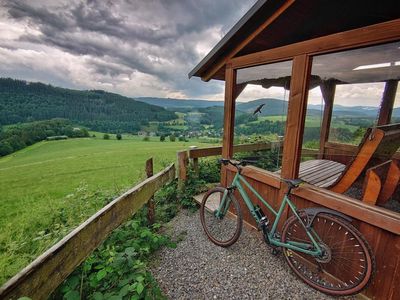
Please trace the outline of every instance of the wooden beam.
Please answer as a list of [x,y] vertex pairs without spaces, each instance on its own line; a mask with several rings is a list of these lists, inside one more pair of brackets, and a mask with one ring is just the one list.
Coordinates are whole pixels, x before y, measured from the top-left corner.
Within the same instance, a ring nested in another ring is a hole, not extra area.
[[161,186],[175,178],[175,169],[174,165],[170,165],[169,167],[144,181],[112,201],[80,225],[60,241],[36,259],[29,265],[0,288],[0,299],[17,299],[20,297],[27,296],[36,299],[47,299],[52,292],[62,283],[87,256],[103,242],[112,231],[128,219],[144,205],[154,194]]
[[301,157],[302,143],[306,113],[309,77],[311,68],[311,58],[306,55],[294,57],[292,71],[292,78],[290,88],[290,95],[289,99],[285,135],[284,140],[283,157],[281,175],[284,178],[297,178],[298,174]]
[[288,0],[274,13],[270,17],[266,19],[264,23],[260,26],[253,32],[248,35],[240,44],[235,47],[226,55],[220,60],[213,64],[212,68],[202,76],[202,81],[209,81],[226,63],[247,45],[256,37],[268,26],[274,21],[289,7],[296,1],[294,0]]
[[320,141],[319,158],[324,158],[325,143],[328,142],[330,129],[334,98],[335,94],[336,84],[332,81],[322,81],[320,85],[321,92],[325,103],[324,108],[323,118],[321,126]]
[[[227,64],[225,74],[225,90],[224,113],[224,129],[223,133],[222,154],[222,158],[232,158],[233,156],[234,125],[235,113],[235,96],[237,95],[236,78],[236,71],[232,68],[231,64]],[[221,185],[226,187],[227,183],[227,173],[226,169],[223,165],[221,168]]]
[[[189,152],[189,158],[193,159],[196,158],[222,155],[222,147],[218,146],[216,147],[203,148],[195,149],[191,149],[187,152]],[[233,153],[244,152],[256,151],[265,150],[271,149],[271,144],[272,143],[268,142],[266,143],[246,144],[234,145],[233,148]]]
[[396,80],[390,80],[386,82],[384,91],[382,99],[382,103],[380,109],[379,116],[377,124],[378,126],[381,125],[389,124],[391,120],[391,117],[397,90],[398,85],[398,81]]
[[235,71],[229,63],[226,67],[225,82],[225,91],[224,114],[224,130],[223,135],[222,158],[232,158],[233,154],[233,146],[234,130],[235,108],[236,83],[236,69]]
[[230,61],[235,69],[279,61],[291,59],[295,56],[303,54],[316,55],[334,51],[338,51],[353,48],[398,40],[400,33],[400,18],[395,20],[377,24],[339,33],[313,39],[293,44],[254,53],[230,59]]

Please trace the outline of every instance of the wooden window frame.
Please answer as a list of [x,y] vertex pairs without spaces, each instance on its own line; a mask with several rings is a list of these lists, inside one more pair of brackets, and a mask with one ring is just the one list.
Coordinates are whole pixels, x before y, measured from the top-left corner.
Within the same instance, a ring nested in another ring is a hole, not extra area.
[[[308,80],[311,70],[312,58],[317,55],[332,53],[363,47],[372,46],[391,42],[400,41],[400,19],[330,35],[281,47],[229,59],[226,66],[229,73],[229,83],[225,90],[225,102],[233,103],[238,95],[236,91],[235,77],[238,69],[291,60],[293,61],[292,70],[292,82],[296,82],[290,94],[289,101],[298,98],[294,102],[297,109],[304,110],[307,104],[308,92]],[[307,200],[337,210],[342,210],[349,215],[358,219],[396,234],[400,236],[400,213],[396,213],[380,207],[366,205],[355,200],[347,201],[351,198],[324,189],[312,186],[294,193]],[[282,174],[287,177],[294,177],[298,176],[299,159],[298,154],[301,150],[302,138],[299,134],[304,132],[304,119],[300,116],[295,125],[299,131],[293,134],[295,145],[284,147],[284,160]],[[230,150],[233,143],[233,138],[224,141],[224,154],[231,154]],[[283,193],[283,185],[280,192]],[[223,182],[226,179],[224,175]]]

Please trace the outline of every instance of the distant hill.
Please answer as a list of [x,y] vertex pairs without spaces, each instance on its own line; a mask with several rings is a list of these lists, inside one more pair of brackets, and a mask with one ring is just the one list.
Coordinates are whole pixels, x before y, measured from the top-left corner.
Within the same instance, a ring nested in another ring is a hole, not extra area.
[[88,90],[84,91],[60,88],[40,83],[34,83],[6,78],[0,78],[0,124],[3,125],[56,118],[63,118],[68,119],[98,131],[115,131],[132,132],[140,130],[140,126],[150,121],[166,121],[177,118],[175,113],[160,107],[137,101],[131,98],[125,97],[120,95],[99,90]]
[[196,108],[202,108],[216,106],[223,106],[225,102],[221,101],[200,100],[188,99],[180,99],[166,98],[144,97],[138,97],[134,99],[136,99],[139,101],[154,105],[160,106],[164,108],[187,108],[191,109]]
[[[184,99],[161,98],[147,97],[139,97],[138,100],[149,104],[156,105],[172,110],[175,109],[179,110],[183,109],[190,110],[200,108],[223,107],[223,101],[210,101],[206,100]],[[246,102],[236,102],[236,109],[244,112],[251,113],[261,104],[265,103],[265,105],[262,109],[261,115],[266,116],[287,114],[287,106],[288,102],[283,100],[272,98],[264,98]],[[334,105],[334,113],[341,116],[376,117],[378,108],[366,106],[358,106],[350,107],[339,105]],[[308,115],[321,115],[321,105],[314,105],[310,104],[307,111]],[[400,108],[395,108],[393,111],[393,117],[400,117]]]

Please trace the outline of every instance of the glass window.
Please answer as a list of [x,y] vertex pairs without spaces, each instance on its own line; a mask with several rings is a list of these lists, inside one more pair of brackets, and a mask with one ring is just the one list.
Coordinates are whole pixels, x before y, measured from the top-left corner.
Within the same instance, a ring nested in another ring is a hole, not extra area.
[[286,61],[277,63],[269,64],[240,69],[237,72],[237,80],[238,88],[242,90],[236,101],[235,122],[235,144],[264,143],[267,145],[272,145],[268,149],[251,153],[242,153],[236,154],[238,158],[246,156],[256,157],[258,167],[272,171],[278,170],[281,166],[281,160],[282,152],[281,143],[284,137],[285,126],[290,88],[290,83],[292,67],[292,61]]
[[[383,186],[389,168],[382,167],[381,164],[392,159],[395,151],[400,145],[400,137],[391,134],[399,129],[395,123],[400,123],[399,91],[397,87],[400,76],[400,41],[385,44],[321,55],[313,57],[308,100],[307,116],[304,135],[302,156],[315,161],[301,164],[299,177],[312,180],[315,185],[328,188],[334,186],[337,178],[343,173],[348,171],[348,167],[358,151],[362,148],[366,141],[373,139],[373,131],[377,124],[393,124],[388,127],[393,129],[390,135],[377,144],[379,152],[365,157],[365,164],[361,165],[360,174],[343,193],[358,199],[363,199],[367,180],[364,173],[371,168],[376,168]],[[316,158],[332,161],[331,165],[324,165],[324,170],[320,175],[317,171]],[[390,203],[392,199],[400,197],[399,193],[395,193],[387,202],[378,204],[393,209]],[[311,173],[306,174],[307,166],[314,169]],[[303,148],[314,148],[314,154]]]

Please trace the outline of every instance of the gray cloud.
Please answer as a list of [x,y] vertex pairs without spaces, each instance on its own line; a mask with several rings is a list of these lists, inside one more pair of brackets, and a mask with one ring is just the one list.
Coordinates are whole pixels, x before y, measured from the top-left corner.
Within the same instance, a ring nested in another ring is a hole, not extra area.
[[[9,38],[0,41],[0,62],[6,59],[8,67],[7,72],[11,72],[12,60],[15,59],[16,70],[21,74],[24,64],[29,71],[37,68],[41,79],[47,71],[49,83],[54,83],[52,78],[63,78],[58,72],[67,72],[73,85],[91,88],[100,88],[107,83],[112,90],[133,96],[158,94],[158,96],[205,97],[223,92],[222,85],[218,82],[205,84],[197,80],[187,80],[187,74],[250,7],[256,0],[225,0],[220,1],[206,0],[162,0],[136,1],[132,0],[42,1],[0,0],[0,22],[7,24],[14,30],[5,31]],[[45,57],[56,62],[47,61],[44,68],[38,61],[30,61],[29,57]],[[59,65],[55,70],[50,69],[53,65],[57,66],[58,59]],[[23,54],[26,58],[18,60]],[[6,67],[0,67],[1,72]]]

